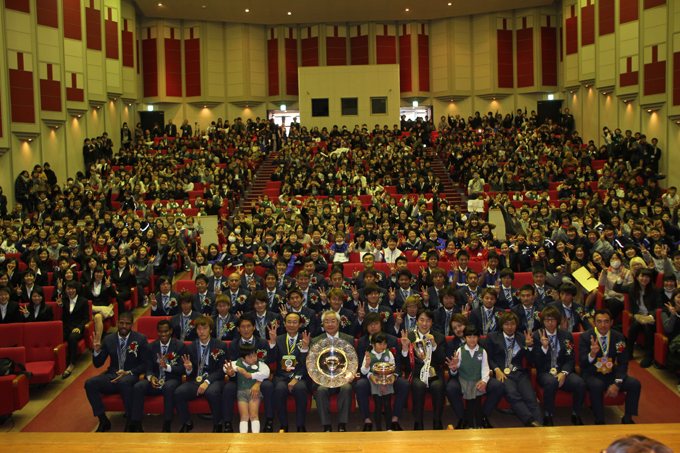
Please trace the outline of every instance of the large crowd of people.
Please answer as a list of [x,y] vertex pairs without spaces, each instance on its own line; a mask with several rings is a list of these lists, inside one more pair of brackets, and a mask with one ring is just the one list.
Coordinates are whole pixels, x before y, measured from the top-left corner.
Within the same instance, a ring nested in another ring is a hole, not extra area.
[[[279,127],[273,120],[215,121],[206,129],[193,131],[188,122],[145,130],[122,128],[119,152],[106,134],[86,141],[83,151],[87,171],[60,184],[47,163],[19,176],[15,184],[16,203],[8,213],[6,198],[0,198],[3,220],[0,273],[0,323],[54,320],[44,287],[53,286],[51,300],[63,307],[64,339],[69,345],[67,379],[73,370],[91,299],[94,313],[93,364],[100,368],[110,358],[106,374],[87,380],[85,389],[101,432],[111,429],[101,394],[120,393],[125,407],[127,431],[143,431],[144,395],[164,395],[164,432],[169,432],[176,409],[183,433],[193,430],[188,401],[203,397],[209,402],[214,432],[234,432],[234,407],[238,407],[240,432],[273,432],[276,415],[282,430],[289,431],[287,396],[294,396],[297,431],[306,431],[308,395],[313,392],[323,431],[331,431],[331,397],[337,395],[338,431],[346,431],[354,391],[365,430],[397,430],[410,397],[416,429],[424,429],[425,393],[431,393],[434,429],[443,429],[442,413],[447,398],[458,419],[457,428],[491,428],[490,415],[504,398],[521,423],[529,427],[552,426],[557,391],[573,393],[573,425],[583,425],[581,410],[588,391],[596,424],[604,424],[604,400],[625,393],[624,423],[633,423],[642,385],[627,372],[640,333],[645,337],[641,367],[653,366],[656,323],[659,318],[670,341],[668,369],[680,371],[680,301],[679,200],[675,187],[662,192],[658,185],[661,150],[643,134],[603,128],[603,146],[582,142],[568,108],[559,118],[542,120],[525,109],[515,113],[442,117],[438,125],[430,118],[384,125],[308,129],[296,122]],[[306,356],[316,343],[334,336],[355,347],[360,365],[357,378],[334,389],[315,383],[306,367]],[[266,177],[277,190],[244,207],[241,201],[259,163],[273,151],[276,170]],[[159,319],[155,342],[132,330],[133,316],[123,308],[137,287],[138,302]],[[444,165],[452,182],[467,190],[469,210],[447,198],[437,166]],[[219,215],[218,243],[202,243],[201,215]],[[173,277],[180,271],[191,271],[197,292],[173,292]],[[117,334],[103,336],[103,321],[113,316],[115,303],[120,311]],[[488,219],[488,210],[501,209],[505,233]],[[429,367],[413,347],[421,340],[429,347]],[[394,373],[380,376],[373,365],[384,362],[393,365]],[[583,274],[600,282],[597,290],[586,290]],[[266,420],[261,430],[258,413],[262,400]],[[631,316],[628,330],[622,331],[621,316]],[[542,388],[542,406],[538,402],[534,386]],[[535,385],[529,367],[536,368]]]

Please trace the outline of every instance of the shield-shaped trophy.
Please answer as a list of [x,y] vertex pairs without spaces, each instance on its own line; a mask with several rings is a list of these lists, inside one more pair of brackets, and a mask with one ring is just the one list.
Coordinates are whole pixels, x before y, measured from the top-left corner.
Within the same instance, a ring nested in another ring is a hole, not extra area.
[[313,345],[310,350],[306,361],[308,373],[314,382],[329,388],[337,388],[354,379],[358,369],[358,359],[354,347],[347,342],[341,339],[332,337],[324,339]]

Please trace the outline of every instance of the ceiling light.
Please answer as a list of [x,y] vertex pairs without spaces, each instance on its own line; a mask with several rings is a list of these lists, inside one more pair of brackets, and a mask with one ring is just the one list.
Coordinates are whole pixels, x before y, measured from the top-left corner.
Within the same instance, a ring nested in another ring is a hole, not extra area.
[[625,103],[629,102],[625,99],[622,101]]
[[651,111],[653,110],[648,110],[649,113],[653,112]]
[[585,85],[586,88],[590,87],[588,86],[590,85]]
[[280,106],[280,110],[285,112],[287,110],[287,106],[285,104],[281,104]]
[[291,15],[292,15],[292,11],[291,13],[290,11],[286,14]]
[[419,106],[419,102],[417,101],[413,101],[412,104],[413,107],[417,107]]
[[249,9],[245,9],[245,12],[249,12]]
[[204,9],[208,7],[206,5],[202,5],[203,10]]
[[162,3],[158,3],[158,6],[161,7],[164,5]]
[[100,109],[101,106],[97,106],[97,109]]
[[605,95],[608,93],[604,92],[602,93]]
[[203,108],[207,108],[207,106],[205,104]]
[[59,128],[58,124],[56,127],[55,125],[55,129],[58,129]]
[[449,1],[448,6],[452,6],[452,3],[450,2]]
[[79,118],[81,118],[81,115],[76,116]]
[[411,10],[408,8],[406,8],[405,11],[408,12]]
[[154,106],[152,105],[148,105],[147,107],[147,111],[154,111]]
[[32,142],[32,139],[28,139],[28,142]]

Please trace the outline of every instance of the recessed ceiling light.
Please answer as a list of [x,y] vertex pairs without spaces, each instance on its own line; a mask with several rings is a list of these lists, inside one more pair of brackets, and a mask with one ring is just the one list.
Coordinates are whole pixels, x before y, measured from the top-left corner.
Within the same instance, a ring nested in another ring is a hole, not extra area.
[[208,7],[206,5],[202,5],[203,10],[204,9]]
[[406,13],[407,12],[411,10],[408,8],[405,9]]
[[448,6],[452,6],[452,3],[450,2],[449,1]]
[[649,113],[653,112],[651,111],[653,110],[648,110]]
[[245,12],[249,12],[249,9],[245,9]]
[[291,13],[290,11],[286,14],[291,15],[292,15],[292,11]]
[[158,6],[161,7],[164,5],[162,3],[158,3]]
[[205,106],[204,104],[204,108],[207,108],[206,104]]

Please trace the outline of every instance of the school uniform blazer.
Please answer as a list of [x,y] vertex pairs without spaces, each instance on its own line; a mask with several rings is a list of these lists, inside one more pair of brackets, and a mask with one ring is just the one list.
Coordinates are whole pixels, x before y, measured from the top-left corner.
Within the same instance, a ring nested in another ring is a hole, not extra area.
[[[558,347],[558,353],[556,363],[559,372],[564,371],[568,373],[574,372],[575,368],[575,362],[577,351],[575,351],[573,337],[572,333],[558,328],[556,332]],[[550,346],[546,352],[543,351],[540,337],[542,330],[533,332],[534,346],[532,351],[535,365],[537,370],[537,374],[546,373],[550,372],[551,366],[551,351]]]
[[[211,383],[216,382],[220,380],[224,380],[225,374],[223,370],[224,363],[227,359],[227,352],[225,343],[210,337],[209,344],[209,350],[206,365],[202,371],[207,374],[207,380]],[[196,376],[197,378],[200,358],[200,350],[198,346],[199,341],[197,338],[187,346],[187,351],[190,357],[192,365],[192,369],[191,373],[187,374],[187,382],[190,382],[197,386],[202,384],[195,381]],[[186,375],[186,370],[183,371]]]
[[504,288],[503,289],[502,285],[498,291],[498,297],[496,305],[500,308],[505,309],[510,309],[516,305],[521,304],[520,299],[515,295],[519,293],[519,289],[515,288],[516,287],[511,287],[511,295],[510,300],[507,299]]
[[[485,310],[484,306],[480,304],[480,306],[470,312],[469,316],[469,320],[470,324],[475,325],[479,329],[480,335],[483,335],[484,317],[483,309]],[[496,331],[501,330],[499,318],[504,311],[496,306],[494,306],[493,309],[494,316],[496,316],[495,329],[491,331]]]
[[89,306],[88,301],[85,297],[77,296],[73,311],[70,311],[70,299],[66,296],[62,298],[62,322],[64,331],[69,332],[77,328],[81,333],[85,334],[85,326],[89,321]]
[[212,316],[214,324],[214,328],[211,334],[212,337],[224,342],[232,341],[234,339],[238,337],[238,331],[236,328],[236,323],[239,318],[231,313],[228,313],[226,319],[227,324],[231,322],[232,327],[218,335],[218,322],[219,314],[217,313]]
[[110,358],[110,363],[108,368],[106,374],[114,377],[119,369],[132,372],[132,374],[138,376],[146,371],[146,358],[148,343],[146,336],[138,332],[130,331],[126,345],[127,350],[126,357],[123,367],[119,366],[118,354],[119,346],[119,334],[113,334],[105,337],[101,345],[101,349],[99,354],[93,356],[93,365],[97,368],[102,367],[105,363],[107,358]]
[[[503,331],[492,332],[487,335],[486,339],[482,340],[482,347],[487,351],[490,369],[494,370],[498,367],[502,372],[505,368],[506,352],[506,343]],[[519,347],[519,351],[512,359],[511,364],[515,366],[518,370],[524,370],[523,360],[526,358],[529,363],[533,361],[532,351],[529,351],[526,346],[524,333],[516,331],[514,336],[516,343]],[[534,345],[534,348],[538,346]]]
[[216,307],[215,305],[216,295],[213,293],[207,290],[205,300],[210,303],[207,305],[203,305],[200,300],[200,296],[197,292],[193,295],[193,299],[192,310],[202,313],[207,314],[211,316],[216,313]]
[[159,293],[154,296],[156,298],[157,304],[156,310],[151,310],[151,316],[173,316],[180,312],[180,308],[178,298],[180,293],[173,291],[169,292],[170,300],[174,299],[178,302],[175,308],[168,307],[168,310],[166,311],[163,305],[162,299],[162,295]]
[[32,304],[27,307],[29,314],[27,318],[22,315],[23,322],[43,322],[54,321],[54,314],[51,306],[46,304],[42,307],[40,309],[36,317],[35,311]]
[[[185,371],[183,364],[182,356],[187,354],[187,348],[184,343],[172,337],[169,341],[166,355],[172,354],[177,359],[175,364],[171,365],[171,371],[165,373],[166,379],[175,379],[181,381]],[[160,356],[162,352],[161,341],[158,339],[148,345],[146,377],[159,377],[160,373],[157,355]]]
[[6,324],[23,322],[23,316],[19,310],[20,306],[17,302],[9,301],[6,307],[6,312],[4,318],[0,319],[0,324]]
[[[623,380],[627,377],[628,363],[629,363],[625,349],[626,340],[623,334],[611,329],[609,333],[610,337],[609,346],[606,356],[612,359],[614,364],[612,371],[614,378]],[[598,372],[596,365],[598,359],[604,357],[601,348],[598,352],[594,361],[590,363],[588,357],[590,353],[591,343],[591,338],[595,337],[597,341],[599,336],[599,332],[592,328],[585,332],[581,333],[579,341],[579,355],[580,375],[585,380],[591,376],[599,377],[606,376]]]
[[[510,310],[518,316],[519,320],[518,330],[523,332],[528,329],[528,324],[525,310],[524,305],[520,303]],[[541,323],[537,316],[540,315],[545,306],[537,300],[535,300],[533,306],[533,314],[534,318],[532,331],[535,331],[541,328]]]
[[[173,337],[179,339],[182,332],[181,321],[183,314],[180,312],[173,316],[170,320],[172,326],[173,332]],[[192,327],[187,332],[184,341],[192,341],[198,338],[197,335],[196,329]],[[196,311],[192,310],[190,317],[191,321],[202,317],[202,314]]]

